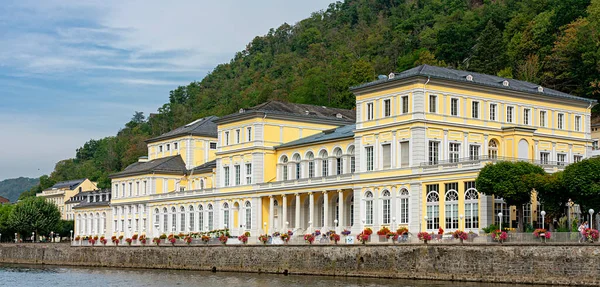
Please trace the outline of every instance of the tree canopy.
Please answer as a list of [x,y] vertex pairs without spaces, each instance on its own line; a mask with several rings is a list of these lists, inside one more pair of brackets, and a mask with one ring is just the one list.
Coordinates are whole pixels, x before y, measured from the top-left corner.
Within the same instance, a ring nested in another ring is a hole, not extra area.
[[60,220],[61,216],[57,206],[52,203],[48,202],[43,198],[37,197],[30,197],[18,202],[15,205],[8,218],[8,223],[11,228],[20,234],[26,235],[26,236],[34,232],[37,234],[45,235],[55,230]]
[[598,208],[600,205],[600,158],[591,158],[569,165],[566,167],[563,173],[563,184],[566,189],[572,196],[572,200],[582,206],[586,210],[589,208]]

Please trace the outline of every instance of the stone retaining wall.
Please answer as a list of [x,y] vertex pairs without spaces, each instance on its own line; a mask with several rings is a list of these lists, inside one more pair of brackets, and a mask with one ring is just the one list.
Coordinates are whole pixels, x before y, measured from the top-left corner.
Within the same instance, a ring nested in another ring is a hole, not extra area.
[[156,268],[242,272],[254,272],[351,276],[491,282],[506,282],[599,286],[600,282],[600,248],[595,245],[538,245],[440,244],[368,245],[364,246],[300,245],[265,246],[253,245],[243,246],[165,247],[71,247],[65,244],[0,244],[0,263],[13,263],[133,268]]

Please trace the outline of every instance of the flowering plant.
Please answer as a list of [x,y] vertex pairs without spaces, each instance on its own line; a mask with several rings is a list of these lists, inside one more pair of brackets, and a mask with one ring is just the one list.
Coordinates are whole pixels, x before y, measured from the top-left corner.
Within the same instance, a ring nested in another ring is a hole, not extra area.
[[228,237],[225,235],[221,235],[220,237],[219,235],[219,240],[222,244],[226,244],[227,240],[228,242]]
[[340,240],[340,236],[334,232],[329,235],[330,240],[332,240],[336,245]]
[[314,236],[318,236],[322,234],[321,233],[320,230],[315,230],[314,235]]
[[465,232],[460,230],[456,230],[456,231],[452,233],[452,235],[455,239],[466,240],[468,239],[468,234]]
[[305,234],[304,237],[305,242],[310,243],[308,244],[312,244],[313,243],[315,239],[315,235],[311,234]]
[[366,244],[366,243],[369,239],[370,235],[364,232],[367,230],[364,231],[357,235],[356,239],[362,243],[362,244]]
[[116,236],[112,236],[112,238],[111,238],[113,243],[118,246],[119,242],[120,244],[120,238],[119,240]]
[[238,240],[244,244],[247,244],[248,240],[248,235],[247,237],[244,233],[243,235],[238,236]]
[[89,243],[93,246],[96,242],[96,240],[90,237],[88,240]]
[[164,239],[162,240],[167,239],[167,235],[163,233],[163,235],[162,233],[159,237],[159,239]]
[[369,236],[372,235],[373,232],[371,228],[365,228],[362,233],[363,233]]
[[122,235],[121,235],[117,238],[120,240],[122,240],[124,236]]
[[170,237],[169,236],[168,241],[174,246],[176,242],[176,238],[172,237]]
[[258,237],[259,241],[263,243],[264,244],[266,244],[267,243],[269,238],[268,235],[264,234],[262,235],[261,235]]
[[75,239],[75,241],[78,241],[82,238],[80,236],[76,236]]
[[418,239],[423,241],[426,242],[431,240],[432,238],[430,233],[426,232],[419,232],[417,235]]
[[188,245],[190,245],[192,242],[192,238],[191,236],[188,236],[184,237],[184,242]]
[[341,233],[342,235],[347,236],[351,234],[351,231],[346,229],[344,229]]
[[392,238],[394,242],[397,241],[400,235],[400,234],[396,232],[392,232],[394,233],[390,233],[392,234]]
[[587,240],[588,242],[592,243],[597,240],[598,240],[600,235],[598,231],[598,230],[593,229],[589,228],[585,228],[587,229],[584,229],[583,234]]
[[154,237],[152,241],[152,242],[158,246],[160,245],[161,239],[160,237]]
[[288,233],[284,233],[280,235],[280,237],[284,242],[288,242],[290,239],[290,235]]
[[138,238],[138,234],[133,234],[131,238],[133,240],[137,240]]
[[107,240],[105,238],[101,238],[100,241],[101,244],[106,245],[107,244]]
[[202,242],[207,243],[210,241],[210,237],[206,235],[202,235],[201,238]]
[[392,238],[398,234],[394,232],[388,232],[386,235],[386,239]]
[[179,238],[180,239],[185,238],[185,234],[184,233],[180,233],[177,235]]
[[533,235],[537,238],[539,238],[542,234],[544,235],[543,237],[547,239],[550,239],[551,237],[551,232],[550,232],[545,229],[535,229],[533,233]]
[[99,238],[97,235],[92,238],[97,241]]
[[139,240],[142,245],[145,245],[147,243],[147,239],[146,236],[141,236],[140,235]]
[[499,230],[494,230],[496,231],[492,231],[491,235],[493,239],[501,243],[507,240],[507,233],[503,231]]
[[396,232],[398,235],[402,235],[406,233],[408,233],[408,228],[406,227],[401,227],[399,228],[398,228]]
[[440,227],[438,230],[438,235],[443,235],[444,234],[444,230]]
[[274,232],[272,235],[272,237],[279,237],[281,234],[278,232]]
[[126,240],[125,240],[128,245],[132,245],[131,244],[133,240],[130,238],[126,238]]
[[379,228],[381,229],[377,231],[377,235],[382,236],[387,236],[387,234],[391,232],[389,228],[384,226],[385,227]]
[[250,237],[251,235],[249,231],[246,231],[243,235],[247,237]]

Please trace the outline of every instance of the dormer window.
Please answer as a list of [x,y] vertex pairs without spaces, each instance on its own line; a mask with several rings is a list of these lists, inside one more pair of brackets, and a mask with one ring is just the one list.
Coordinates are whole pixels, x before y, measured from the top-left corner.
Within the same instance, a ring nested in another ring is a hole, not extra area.
[[505,80],[502,82],[503,86],[508,87],[509,86],[509,82],[506,80]]
[[542,86],[538,86],[537,90],[539,91],[537,92],[543,93],[544,92],[544,88]]
[[388,79],[394,79],[395,77],[395,73],[391,72],[393,73],[391,73],[388,75]]
[[467,75],[466,78],[467,81],[473,81],[473,76],[471,75]]

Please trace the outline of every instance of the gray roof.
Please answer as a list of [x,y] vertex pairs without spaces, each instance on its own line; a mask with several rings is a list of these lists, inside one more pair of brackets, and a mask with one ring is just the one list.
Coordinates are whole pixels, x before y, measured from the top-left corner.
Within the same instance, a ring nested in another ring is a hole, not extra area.
[[149,139],[145,142],[149,143],[163,140],[178,137],[187,135],[202,136],[217,138],[217,126],[214,121],[219,118],[215,116],[207,116],[209,117],[202,118],[195,121],[186,125],[182,126],[163,134],[157,137]]
[[110,201],[91,202],[87,202],[87,200],[84,200],[79,204],[73,207],[73,209],[77,209],[89,207],[97,207],[110,206]]
[[78,186],[79,185],[84,181],[86,180],[85,177],[84,179],[80,179],[67,181],[59,182],[52,186],[51,189],[58,189],[67,188],[71,190]]
[[354,137],[354,130],[356,127],[355,123],[352,125],[348,125],[340,127],[333,129],[327,130],[317,134],[303,138],[277,146],[276,148],[281,148],[302,145],[310,144],[318,142],[329,141],[344,138],[350,138]]
[[202,173],[212,171],[212,169],[216,167],[216,160],[213,160],[196,167],[195,167],[189,171],[190,174],[195,173]]
[[230,114],[223,117],[216,122],[218,122],[239,116],[254,113],[259,113],[293,116],[308,118],[333,120],[341,122],[354,122],[356,118],[356,112],[352,110],[305,104],[300,104],[271,100],[247,109],[241,109],[239,113]]
[[120,172],[110,175],[111,178],[115,178],[127,176],[154,173],[177,174],[186,174],[186,167],[184,162],[180,155],[172,156],[161,158],[146,162],[137,162],[130,165]]
[[[538,89],[540,85],[519,80],[504,78],[496,76],[478,73],[434,66],[425,65],[406,70],[400,73],[394,73],[394,77],[375,81],[351,87],[352,90],[373,86],[392,81],[400,80],[418,76],[466,83],[503,89],[524,92],[532,94],[536,94],[569,99],[583,101],[592,103],[597,101],[594,100],[575,96],[548,88],[543,87],[543,91],[540,92]],[[505,80],[509,82],[509,86],[504,86],[503,83]],[[472,81],[467,80],[468,74],[473,77]]]

